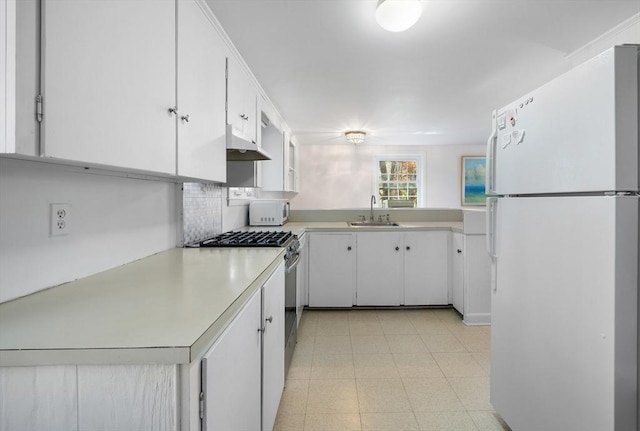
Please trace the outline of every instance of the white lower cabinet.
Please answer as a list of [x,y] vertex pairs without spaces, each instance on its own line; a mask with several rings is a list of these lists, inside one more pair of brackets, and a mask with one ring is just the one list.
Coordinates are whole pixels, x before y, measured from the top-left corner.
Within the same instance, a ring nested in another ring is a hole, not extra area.
[[311,233],[309,239],[309,259],[308,263],[309,307],[353,307],[356,282],[356,238],[354,234],[348,233]]
[[491,260],[486,249],[486,239],[485,235],[465,235],[464,244],[464,308],[463,319],[466,324],[490,324],[491,320]]
[[448,305],[448,231],[415,232],[363,232],[357,234],[357,305],[362,306],[436,305]]
[[434,231],[430,232],[403,232],[404,292],[404,305],[448,305],[449,276],[448,272],[449,252],[449,232],[443,231]]
[[284,386],[284,264],[282,262],[260,289],[252,295],[206,353],[188,364],[76,365],[52,366],[14,366],[0,367],[0,430],[41,431],[120,431],[143,430],[163,431],[272,430]]
[[282,264],[259,291],[248,302],[227,328],[223,334],[203,357],[202,366],[202,373],[204,404],[203,431],[224,430],[272,430],[284,386],[284,264]]
[[[285,276],[283,266],[265,283],[262,290],[263,304],[263,346],[262,369],[262,430],[273,430],[281,396],[284,388],[285,377],[284,373],[285,363],[285,317],[284,313],[285,307]],[[231,368],[230,373],[235,375],[235,370]],[[242,398],[237,400],[238,404],[242,404]]]
[[437,305],[449,305],[449,231],[382,231],[378,232],[360,232],[356,233],[310,233],[308,271],[309,307],[349,307],[353,305],[364,306]]
[[464,322],[468,324],[490,324],[491,318],[491,285],[490,281],[491,271],[491,261],[486,250],[486,238],[484,234],[470,234],[452,233],[451,270],[452,281],[451,285],[452,303],[455,309],[462,314]]
[[213,346],[204,356],[202,362],[202,376],[204,399],[203,431],[224,430],[259,430],[261,425],[260,406],[261,359],[260,355],[261,343],[261,335],[258,329],[262,327],[261,312],[261,292],[257,292],[245,306]]
[[357,279],[356,302],[358,306],[400,306],[403,301],[403,263],[402,232],[364,232],[357,234]]

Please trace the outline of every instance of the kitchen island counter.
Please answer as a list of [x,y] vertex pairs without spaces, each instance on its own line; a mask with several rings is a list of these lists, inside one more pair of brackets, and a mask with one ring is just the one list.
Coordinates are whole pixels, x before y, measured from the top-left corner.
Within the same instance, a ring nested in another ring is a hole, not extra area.
[[258,290],[277,266],[282,263],[285,250],[281,248],[175,248],[72,282],[32,294],[0,305],[0,366],[72,364],[186,364],[198,358],[213,342],[252,294]]

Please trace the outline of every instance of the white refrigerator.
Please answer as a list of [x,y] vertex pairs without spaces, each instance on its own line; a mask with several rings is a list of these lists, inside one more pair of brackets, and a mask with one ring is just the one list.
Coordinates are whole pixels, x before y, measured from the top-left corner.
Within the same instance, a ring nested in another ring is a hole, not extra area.
[[493,132],[487,148],[487,246],[492,259],[491,404],[514,431],[560,430],[565,431],[629,431],[638,429],[638,276],[639,258],[638,219],[639,207],[638,150],[639,46],[626,45],[614,47],[493,113]]

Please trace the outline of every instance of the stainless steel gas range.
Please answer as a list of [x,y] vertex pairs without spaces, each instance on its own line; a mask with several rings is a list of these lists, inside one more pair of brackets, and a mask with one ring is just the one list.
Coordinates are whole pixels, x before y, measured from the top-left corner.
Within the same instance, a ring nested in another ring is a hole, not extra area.
[[286,248],[285,259],[285,341],[285,377],[289,367],[297,339],[296,292],[296,277],[297,267],[300,257],[300,244],[296,235],[289,231],[238,231],[224,233],[200,242],[199,247],[279,247]]

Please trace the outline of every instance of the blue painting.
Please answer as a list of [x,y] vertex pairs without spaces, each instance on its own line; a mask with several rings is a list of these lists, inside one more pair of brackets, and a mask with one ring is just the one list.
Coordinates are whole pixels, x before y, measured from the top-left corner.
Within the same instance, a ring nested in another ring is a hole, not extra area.
[[486,197],[485,189],[486,167],[486,157],[462,156],[462,197],[461,201],[463,206],[472,205],[477,205],[481,206],[485,205]]

